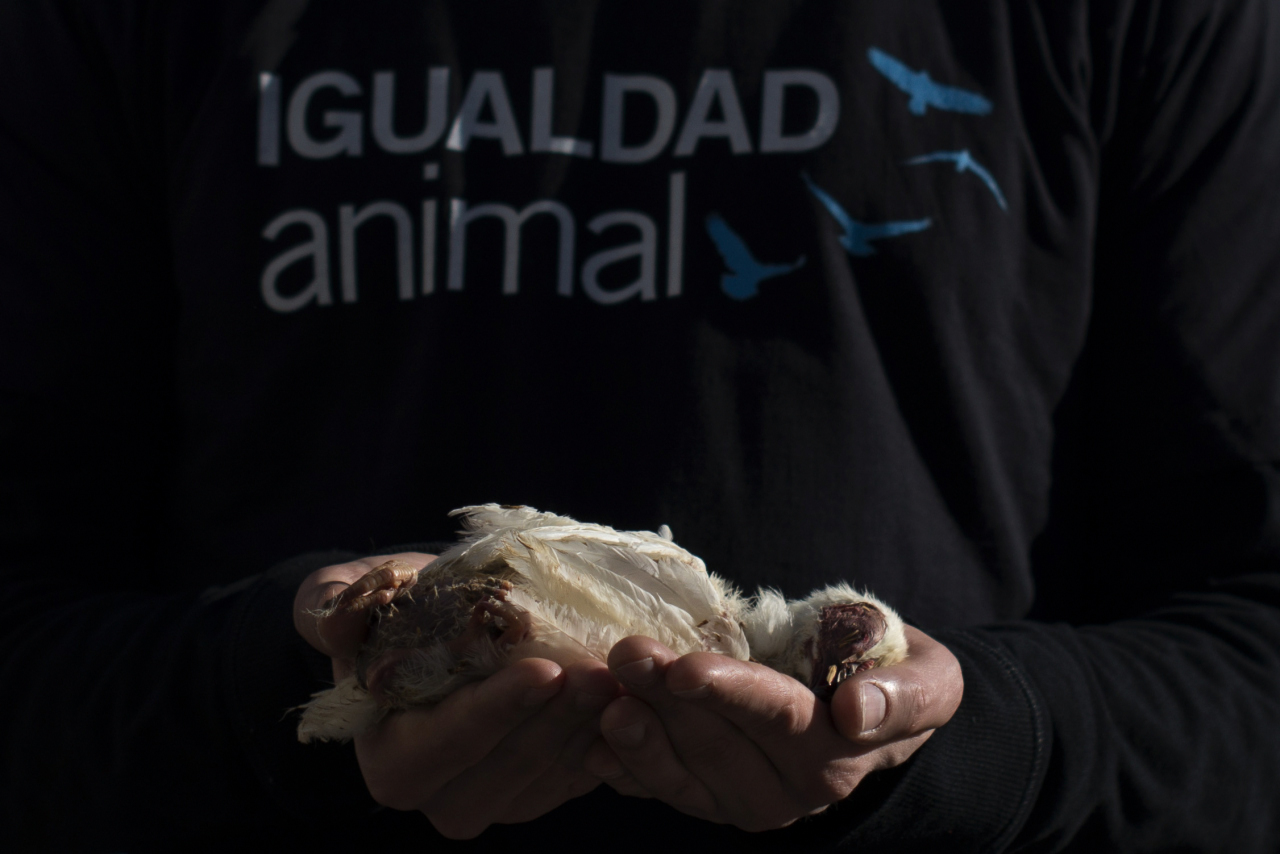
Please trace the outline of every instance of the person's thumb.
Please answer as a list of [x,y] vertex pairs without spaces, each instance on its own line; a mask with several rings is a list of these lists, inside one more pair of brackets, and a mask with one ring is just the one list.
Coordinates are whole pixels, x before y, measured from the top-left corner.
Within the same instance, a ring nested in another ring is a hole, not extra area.
[[844,681],[831,700],[832,717],[837,728],[846,738],[858,743],[873,746],[913,737],[943,725],[954,715],[963,694],[963,678],[959,662],[947,648],[918,630],[908,626],[906,630],[909,647],[907,659],[900,664],[870,670]]

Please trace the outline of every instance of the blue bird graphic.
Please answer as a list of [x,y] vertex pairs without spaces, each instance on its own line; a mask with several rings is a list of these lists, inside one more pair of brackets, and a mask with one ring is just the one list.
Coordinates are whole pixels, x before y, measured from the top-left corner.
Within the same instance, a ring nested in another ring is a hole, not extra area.
[[938,151],[905,161],[905,165],[918,165],[935,162],[950,161],[955,163],[957,172],[962,173],[966,171],[972,172],[982,180],[995,197],[1001,208],[1007,211],[1008,207],[1005,198],[992,174],[984,167],[972,158],[971,153],[967,149],[958,151]]
[[924,115],[929,106],[946,111],[982,115],[990,113],[993,107],[992,102],[977,93],[960,88],[938,84],[924,71],[916,71],[890,55],[874,47],[868,51],[869,60],[879,72],[904,92],[911,96],[907,107],[913,115]]
[[930,218],[906,221],[893,221],[871,224],[863,223],[852,218],[835,199],[818,187],[807,175],[802,173],[802,177],[809,189],[844,229],[844,234],[838,239],[842,246],[852,255],[862,257],[876,254],[877,250],[870,241],[903,235],[924,230],[933,225]]
[[759,283],[767,279],[788,274],[803,266],[807,258],[803,256],[791,264],[762,264],[755,258],[746,244],[718,213],[712,212],[707,217],[705,222],[708,233],[729,270],[721,277],[721,289],[729,297],[736,300],[745,300],[757,295]]

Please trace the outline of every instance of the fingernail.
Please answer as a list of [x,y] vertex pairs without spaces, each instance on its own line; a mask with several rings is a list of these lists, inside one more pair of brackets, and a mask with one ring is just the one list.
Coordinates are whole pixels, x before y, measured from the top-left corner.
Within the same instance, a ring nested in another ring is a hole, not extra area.
[[630,684],[641,686],[649,685],[655,681],[656,675],[656,666],[652,657],[646,657],[618,668],[617,675],[624,681]]
[[608,731],[604,734],[610,741],[625,747],[637,747],[644,741],[645,733],[645,724],[637,723],[632,725]]
[[861,685],[863,734],[867,734],[876,729],[883,722],[886,712],[886,697],[882,689],[874,683],[866,682]]
[[560,686],[556,684],[533,689],[526,692],[522,699],[523,706],[535,706],[540,705],[548,701],[559,692]]
[[695,688],[681,691],[671,691],[672,695],[679,698],[689,700],[705,698],[711,693],[711,688],[709,684],[705,684]]

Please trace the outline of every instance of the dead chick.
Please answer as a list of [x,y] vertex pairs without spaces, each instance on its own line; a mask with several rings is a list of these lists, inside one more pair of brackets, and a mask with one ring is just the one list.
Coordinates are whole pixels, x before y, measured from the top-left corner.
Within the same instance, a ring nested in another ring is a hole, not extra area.
[[659,533],[621,531],[523,507],[488,504],[454,510],[464,524],[464,539],[420,572],[400,561],[388,561],[346,589],[317,620],[342,611],[370,611],[370,631],[357,656],[356,673],[304,705],[299,740],[346,740],[375,725],[387,711],[437,703],[461,685],[488,677],[512,661],[533,657],[550,659],[564,666],[588,656],[604,661],[613,645],[632,634],[654,638],[679,654],[707,651],[762,663],[801,681],[826,700],[841,681],[860,671],[905,660],[907,647],[902,620],[889,606],[844,584],[823,588],[803,600],[787,601],[779,592],[765,589],[749,600],[728,582],[707,571],[701,560],[674,543],[665,525]]

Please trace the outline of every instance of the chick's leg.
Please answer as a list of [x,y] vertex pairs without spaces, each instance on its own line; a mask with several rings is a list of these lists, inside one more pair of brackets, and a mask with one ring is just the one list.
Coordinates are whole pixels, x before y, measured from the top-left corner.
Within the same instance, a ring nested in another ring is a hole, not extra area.
[[532,615],[527,610],[508,601],[508,594],[514,588],[508,580],[496,583],[491,595],[478,603],[473,614],[474,620],[483,620],[485,615],[500,620],[504,627],[502,632],[494,641],[503,646],[515,646],[533,634],[534,622]]
[[343,612],[349,613],[362,611],[375,606],[386,605],[403,596],[410,596],[410,590],[417,581],[419,570],[406,562],[392,559],[380,565],[359,579],[334,599],[329,609],[330,613]]
[[482,582],[469,582],[459,587],[465,588],[472,603],[469,620],[458,635],[448,642],[448,647],[454,655],[464,659],[479,646],[495,644],[504,649],[514,645],[524,639],[532,630],[532,618],[525,610],[509,603],[507,597],[513,586],[509,581],[490,578]]

